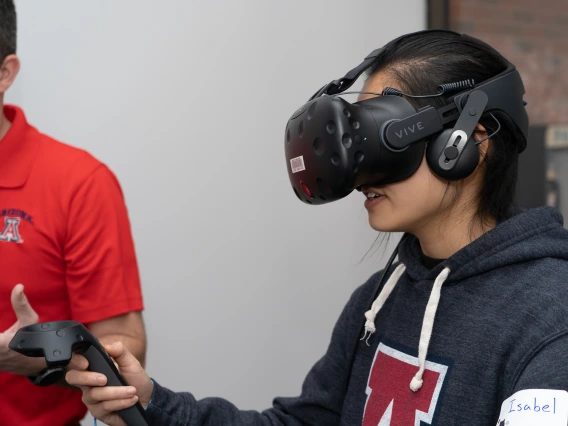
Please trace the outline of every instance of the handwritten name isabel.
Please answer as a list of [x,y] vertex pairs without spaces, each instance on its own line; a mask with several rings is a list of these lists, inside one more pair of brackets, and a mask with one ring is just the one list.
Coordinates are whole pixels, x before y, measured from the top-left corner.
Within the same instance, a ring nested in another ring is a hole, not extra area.
[[553,398],[552,401],[544,401],[549,403],[542,406],[542,402],[538,401],[536,396],[533,401],[527,404],[526,401],[520,403],[514,398],[510,403],[510,408],[508,413],[527,411],[549,413],[556,414],[556,398]]

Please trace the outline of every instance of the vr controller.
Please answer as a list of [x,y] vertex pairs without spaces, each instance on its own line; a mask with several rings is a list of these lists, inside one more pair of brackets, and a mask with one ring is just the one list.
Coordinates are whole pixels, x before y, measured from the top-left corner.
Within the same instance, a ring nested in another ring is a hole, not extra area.
[[[125,380],[118,371],[112,359],[98,340],[89,331],[84,325],[75,321],[56,321],[36,324],[22,328],[18,331],[9,344],[10,349],[29,357],[45,357],[48,367],[67,366],[71,360],[73,352],[81,354],[90,362],[87,370],[104,374],[108,379],[107,386],[129,386]],[[134,406],[117,412],[128,426],[150,426],[143,408],[138,402]]]

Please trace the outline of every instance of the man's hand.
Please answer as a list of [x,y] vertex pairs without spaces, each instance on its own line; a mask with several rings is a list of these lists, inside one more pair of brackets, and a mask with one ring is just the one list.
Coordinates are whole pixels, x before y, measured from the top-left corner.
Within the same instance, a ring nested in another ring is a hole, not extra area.
[[103,374],[87,371],[89,361],[81,355],[74,354],[67,373],[66,379],[69,384],[80,388],[83,393],[83,401],[93,416],[111,426],[123,426],[127,424],[118,416],[117,411],[128,408],[138,402],[145,408],[148,404],[152,396],[153,386],[151,380],[139,362],[126,348],[122,343],[118,342],[112,345],[105,346],[108,353],[114,360],[117,367],[130,386],[106,386],[107,378]]
[[30,305],[27,298],[24,293],[24,285],[18,284],[13,289],[11,295],[11,300],[12,306],[17,318],[16,322],[9,328],[0,334],[0,371],[12,373],[27,376],[34,376],[46,367],[45,359],[41,358],[30,358],[11,350],[8,346],[13,337],[20,328],[37,323],[39,318],[37,314]]

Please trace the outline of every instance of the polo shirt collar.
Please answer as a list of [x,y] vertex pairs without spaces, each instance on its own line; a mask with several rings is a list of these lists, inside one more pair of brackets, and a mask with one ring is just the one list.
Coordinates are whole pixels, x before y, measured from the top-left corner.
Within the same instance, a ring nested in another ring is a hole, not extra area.
[[12,124],[5,136],[0,141],[0,188],[17,188],[24,185],[30,173],[37,154],[38,148],[37,141],[35,141],[30,132],[34,130],[27,122],[24,113],[20,108],[10,105],[4,105],[4,114]]

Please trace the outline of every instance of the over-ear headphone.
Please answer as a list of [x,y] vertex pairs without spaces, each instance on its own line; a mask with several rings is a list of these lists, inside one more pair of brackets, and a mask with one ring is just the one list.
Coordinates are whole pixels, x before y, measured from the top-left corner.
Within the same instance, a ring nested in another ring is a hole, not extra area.
[[[309,204],[322,204],[343,198],[355,189],[367,184],[380,186],[404,180],[416,172],[425,154],[428,165],[435,174],[446,180],[459,180],[471,175],[479,162],[478,143],[471,138],[483,113],[490,113],[501,127],[492,112],[504,113],[517,128],[523,137],[518,141],[520,153],[525,149],[528,130],[528,118],[523,99],[524,85],[518,72],[510,62],[503,72],[479,84],[470,81],[454,82],[440,86],[441,93],[453,93],[447,104],[440,108],[427,106],[417,110],[405,97],[412,97],[389,87],[379,96],[352,103],[338,96],[346,91],[362,73],[376,62],[384,50],[406,37],[436,30],[428,30],[400,37],[368,55],[362,63],[347,73],[343,78],[330,82],[313,95],[308,102],[294,112],[286,125],[285,136],[285,150],[290,181],[298,198]],[[462,37],[470,36],[449,32]]]
[[[452,145],[446,148],[446,146],[452,135],[454,129],[446,129],[436,136],[428,143],[426,151],[426,160],[431,170],[437,175],[446,180],[454,181],[464,179],[474,172],[479,162],[479,150],[471,136],[467,141],[460,153],[457,148]],[[455,164],[453,168],[447,170],[441,167],[440,159],[443,155],[444,161],[448,160],[450,161],[455,160]]]

